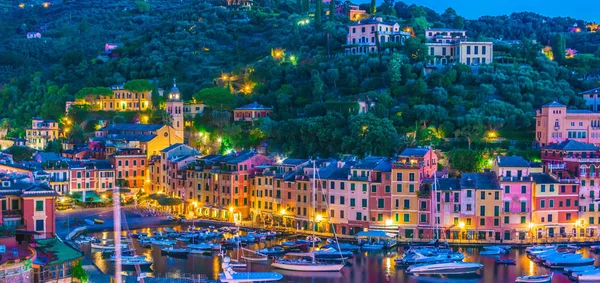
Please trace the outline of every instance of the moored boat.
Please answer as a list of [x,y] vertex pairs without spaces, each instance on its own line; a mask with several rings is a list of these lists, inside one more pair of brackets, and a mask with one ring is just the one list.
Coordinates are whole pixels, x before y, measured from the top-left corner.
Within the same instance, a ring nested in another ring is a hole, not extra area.
[[442,263],[430,264],[414,265],[407,268],[406,272],[410,274],[419,274],[454,275],[460,275],[471,274],[475,273],[483,268],[482,264],[470,262],[454,262],[452,263]]
[[526,276],[522,276],[518,277],[515,281],[515,283],[548,283],[552,281],[553,273],[549,274],[542,275]]
[[223,273],[219,273],[219,282],[229,282],[233,283],[244,282],[267,282],[278,281],[282,279],[283,275],[279,273],[275,272],[237,272],[233,270],[230,258],[224,256],[222,265]]
[[285,258],[275,259],[271,266],[281,269],[294,271],[315,272],[331,272],[340,271],[344,267],[345,263],[328,263],[316,261],[314,253],[291,253],[287,256],[300,257],[293,259]]

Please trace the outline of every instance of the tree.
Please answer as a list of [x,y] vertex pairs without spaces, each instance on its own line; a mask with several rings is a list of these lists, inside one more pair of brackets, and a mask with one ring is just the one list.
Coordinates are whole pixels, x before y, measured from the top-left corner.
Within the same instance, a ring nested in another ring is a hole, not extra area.
[[83,143],[85,139],[85,135],[83,130],[80,125],[76,124],[75,124],[68,130],[67,137],[72,143],[79,144]]
[[162,206],[168,206],[170,207],[179,205],[183,202],[181,198],[180,198],[163,197],[158,199],[158,204]]
[[552,46],[553,56],[554,54],[554,60],[560,64],[563,64],[565,60],[566,52],[566,43],[564,38],[561,33],[557,33],[554,37],[553,39]]
[[135,4],[136,9],[141,13],[145,13],[149,11],[150,9],[150,5],[145,1],[136,1]]
[[396,130],[389,119],[378,118],[370,113],[350,117],[349,122],[349,135],[344,139],[342,147],[343,152],[353,153],[360,156],[364,156],[368,154],[384,156],[389,156],[393,153],[396,146],[399,142]]
[[464,23],[464,18],[462,16],[458,16],[454,18],[452,25],[453,28],[458,29],[464,29],[465,24]]
[[62,145],[60,141],[58,140],[53,140],[48,142],[44,151],[47,152],[61,153],[62,149]]
[[449,154],[450,158],[449,162],[453,168],[461,172],[477,172],[481,171],[484,166],[484,161],[483,152],[463,149],[454,149]]
[[82,266],[82,262],[80,259],[75,266],[73,266],[72,270],[71,270],[73,278],[77,279],[81,282],[84,283],[88,281],[89,280],[89,276],[85,270]]
[[134,80],[131,80],[126,82],[123,87],[125,89],[134,92],[144,92],[153,90],[154,86],[151,84],[149,80],[143,79],[138,79]]
[[322,25],[322,18],[323,8],[323,4],[322,0],[315,0],[315,27],[318,29],[320,29]]
[[371,0],[369,11],[370,14],[375,14],[377,10],[376,5],[376,0]]
[[12,155],[12,158],[14,162],[19,162],[26,161],[31,159],[34,152],[34,149],[28,147],[20,146],[13,146],[7,149],[8,153]]
[[468,143],[468,149],[471,150],[471,145],[473,141],[477,139],[481,139],[483,136],[483,128],[481,124],[473,125],[474,124],[469,124],[455,131],[455,135],[458,139],[458,137],[463,137],[467,139]]
[[84,18],[79,22],[79,26],[78,29],[80,33],[87,33],[89,31],[90,27],[90,25],[86,18]]
[[335,5],[335,1],[329,1],[329,19],[330,21],[334,21],[335,19],[335,10],[336,6]]
[[214,87],[210,88],[206,88],[199,91],[194,97],[197,100],[214,109],[228,110],[232,110],[236,103],[236,99],[234,95],[230,93],[228,89],[219,87]]
[[411,4],[408,11],[411,18],[414,18],[425,17],[427,14],[425,10],[422,6],[412,5]]

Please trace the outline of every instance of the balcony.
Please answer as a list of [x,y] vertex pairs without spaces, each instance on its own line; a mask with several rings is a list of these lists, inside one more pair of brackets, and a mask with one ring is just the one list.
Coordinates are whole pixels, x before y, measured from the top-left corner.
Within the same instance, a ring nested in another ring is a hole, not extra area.
[[600,158],[585,158],[569,156],[570,157],[565,157],[564,156],[563,161],[571,162],[575,162],[592,163],[600,163]]
[[370,182],[371,180],[370,176],[358,176],[350,175],[349,178],[349,180],[354,181],[366,181]]
[[22,217],[23,213],[22,210],[5,210],[1,212],[3,213],[2,214],[3,218],[18,218]]
[[421,207],[420,206],[419,211],[429,211],[429,209],[425,207]]
[[566,163],[561,163],[563,164],[548,164],[549,169],[556,170],[566,169]]

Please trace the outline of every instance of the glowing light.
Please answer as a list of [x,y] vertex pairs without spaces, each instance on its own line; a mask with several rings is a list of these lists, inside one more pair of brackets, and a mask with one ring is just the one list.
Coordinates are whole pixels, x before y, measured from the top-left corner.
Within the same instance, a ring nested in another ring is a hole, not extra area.
[[222,138],[220,136],[217,140],[218,143],[221,143],[222,142]]
[[233,207],[229,207],[229,211],[231,214],[234,210],[234,208]]
[[227,81],[229,78],[230,77],[226,74],[224,74],[221,76],[221,80],[223,81]]
[[530,222],[528,225],[529,229],[532,229],[535,225],[535,224]]
[[142,122],[145,123],[147,123],[149,119],[150,118],[146,115],[144,115],[140,118],[142,118]]
[[18,8],[24,9],[25,5],[24,3],[20,3],[18,6],[20,7]]
[[460,229],[464,229],[465,227],[465,222],[461,221],[460,221],[458,226],[459,226]]
[[385,225],[387,226],[391,226],[393,223],[394,222],[390,219],[388,219],[385,221]]
[[50,4],[50,2],[44,2],[43,5],[44,8],[48,8]]
[[279,48],[276,48],[271,50],[271,55],[273,58],[278,60],[284,57],[284,50]]
[[315,221],[319,222],[323,220],[323,216],[321,214],[317,214],[315,218]]
[[197,206],[197,202],[195,200],[192,204],[193,206]]
[[285,215],[287,211],[285,210],[287,209],[281,209],[280,212],[280,214]]
[[488,138],[493,139],[497,138],[498,137],[498,133],[496,131],[492,130],[490,131],[488,131],[487,136]]

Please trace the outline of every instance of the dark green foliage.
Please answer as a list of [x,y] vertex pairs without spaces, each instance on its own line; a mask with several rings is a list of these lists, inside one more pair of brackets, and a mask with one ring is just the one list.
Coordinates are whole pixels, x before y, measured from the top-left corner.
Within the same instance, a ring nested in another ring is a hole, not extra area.
[[180,198],[162,197],[158,199],[158,204],[162,206],[176,206],[182,204],[183,200]]
[[6,150],[10,155],[11,153],[14,162],[19,162],[24,161],[31,160],[32,157],[35,151],[34,149],[28,147],[18,146],[12,146]]
[[566,43],[564,38],[561,33],[557,33],[553,39],[552,44],[552,49],[554,57],[554,60],[560,64],[563,64],[565,60],[566,50]]
[[52,152],[59,153],[59,155],[62,151],[62,146],[61,142],[57,140],[53,140],[48,142],[46,148],[43,150],[46,152]]
[[128,90],[132,91],[133,92],[142,92],[149,91],[153,90],[154,87],[148,80],[144,79],[138,79],[136,80],[131,80],[126,82],[123,87]]
[[219,87],[204,88],[193,97],[197,100],[215,109],[231,110],[235,107],[236,101],[236,97],[230,93],[228,89]]
[[89,280],[89,276],[85,270],[86,269],[83,269],[81,260],[79,260],[75,266],[73,266],[72,270],[71,270],[73,278],[77,279],[81,282],[86,282]]
[[453,149],[449,154],[450,160],[449,161],[453,168],[461,172],[478,172],[482,170],[485,162],[484,157],[484,152],[475,150],[459,149]]
[[113,93],[111,89],[106,87],[87,87],[83,88],[77,92],[76,97],[78,99],[83,99],[87,97],[88,95],[95,96],[105,96],[112,97]]

